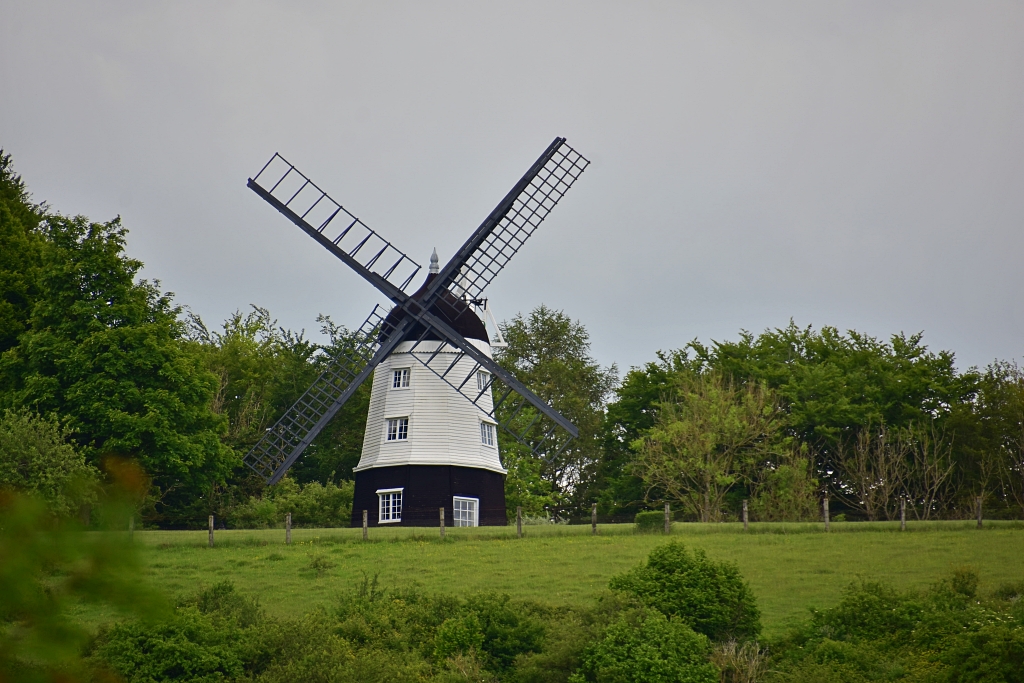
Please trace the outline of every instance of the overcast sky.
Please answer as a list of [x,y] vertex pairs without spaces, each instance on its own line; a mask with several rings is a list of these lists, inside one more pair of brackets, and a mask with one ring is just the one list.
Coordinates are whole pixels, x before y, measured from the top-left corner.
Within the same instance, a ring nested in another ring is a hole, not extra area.
[[245,182],[277,150],[348,208],[425,266],[433,246],[446,261],[555,136],[563,136],[593,164],[488,292],[499,320],[544,303],[585,323],[598,360],[625,368],[653,359],[656,351],[788,324],[831,325],[878,335],[923,331],[930,348],[955,350],[960,368],[1024,356],[1024,267],[1024,4],[991,2],[565,2],[85,3],[0,0],[0,141],[36,196],[59,211],[105,221],[120,214],[130,231],[129,254],[146,262],[145,272],[213,325],[249,303],[265,306],[287,327],[315,332],[318,312],[355,327],[380,299],[376,292],[246,188]]

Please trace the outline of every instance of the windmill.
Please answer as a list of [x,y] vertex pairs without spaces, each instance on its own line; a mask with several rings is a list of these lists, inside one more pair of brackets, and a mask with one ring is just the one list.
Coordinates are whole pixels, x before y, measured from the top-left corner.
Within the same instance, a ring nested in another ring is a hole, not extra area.
[[269,484],[277,482],[364,381],[374,376],[362,456],[357,466],[353,524],[362,524],[362,509],[371,511],[369,524],[436,525],[441,507],[449,525],[506,524],[502,466],[498,456],[496,430],[500,428],[538,457],[551,460],[579,433],[573,424],[492,360],[484,320],[490,309],[482,294],[590,163],[557,137],[443,268],[434,252],[424,284],[410,292],[421,267],[328,195],[276,152],[247,186],[381,292],[393,304],[389,311],[378,305],[314,383],[263,436],[243,461]]

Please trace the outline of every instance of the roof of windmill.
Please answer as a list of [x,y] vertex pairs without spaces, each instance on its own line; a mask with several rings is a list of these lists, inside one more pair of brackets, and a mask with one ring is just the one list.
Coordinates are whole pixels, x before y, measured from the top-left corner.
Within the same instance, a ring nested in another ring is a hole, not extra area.
[[[490,343],[485,324],[467,303],[447,290],[429,309],[431,313],[439,317],[466,339],[475,339]],[[431,256],[431,270],[421,288],[410,297],[417,300],[422,298],[438,273],[434,271],[436,252]],[[385,331],[389,331],[400,322],[405,314],[398,309],[394,309],[387,317],[382,327],[381,342],[385,335]],[[416,322],[404,336],[403,340],[417,340],[423,332],[423,326]],[[441,340],[436,334],[429,332],[423,340]]]

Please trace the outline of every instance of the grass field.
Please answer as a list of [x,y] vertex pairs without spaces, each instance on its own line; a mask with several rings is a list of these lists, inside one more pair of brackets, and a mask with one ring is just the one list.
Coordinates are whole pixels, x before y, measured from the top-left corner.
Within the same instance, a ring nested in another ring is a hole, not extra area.
[[[607,588],[608,578],[641,562],[652,548],[667,541],[664,535],[633,534],[632,525],[605,525],[595,538],[587,526],[527,526],[524,539],[516,539],[514,528],[447,529],[447,539],[439,540],[437,529],[370,528],[370,542],[362,542],[360,529],[293,530],[293,545],[284,545],[284,530],[216,532],[216,548],[207,548],[207,532],[136,531],[135,543],[141,546],[148,574],[155,585],[172,594],[190,593],[202,586],[229,579],[242,591],[257,595],[271,615],[296,616],[329,603],[338,592],[357,587],[366,575],[378,574],[383,588],[406,587],[464,595],[491,590],[552,604],[586,604]],[[766,637],[776,636],[804,618],[809,607],[826,607],[835,603],[851,580],[884,580],[902,588],[923,587],[947,575],[955,567],[970,566],[980,574],[982,592],[1024,577],[1024,524],[1017,522],[989,522],[979,531],[972,522],[911,522],[902,534],[894,523],[833,523],[831,533],[825,535],[820,524],[753,524],[746,534],[739,524],[674,524],[672,539],[705,549],[712,558],[734,561],[751,585],[761,607]],[[80,617],[94,624],[114,616],[84,609]],[[320,556],[333,566],[319,574],[310,567],[311,558]]]

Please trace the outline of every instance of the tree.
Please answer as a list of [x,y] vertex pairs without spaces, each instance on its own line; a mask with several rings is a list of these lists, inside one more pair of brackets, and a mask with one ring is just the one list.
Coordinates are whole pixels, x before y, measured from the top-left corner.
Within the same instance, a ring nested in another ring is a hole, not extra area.
[[38,293],[38,277],[42,254],[43,240],[37,229],[44,212],[44,207],[33,203],[23,181],[14,171],[11,157],[0,149],[0,354],[16,345],[19,336],[26,330],[32,307]]
[[58,516],[69,516],[79,511],[80,506],[96,502],[98,471],[86,462],[84,456],[66,441],[67,431],[53,417],[44,418],[25,410],[6,410],[0,419],[0,489],[7,488],[37,496],[44,501],[51,514]]
[[[495,349],[494,356],[498,363],[577,426],[581,434],[558,457],[540,465],[540,476],[548,483],[558,505],[586,505],[583,485],[590,477],[600,457],[599,437],[606,401],[617,382],[617,369],[614,365],[603,368],[590,356],[590,339],[585,327],[562,312],[553,310],[541,305],[525,317],[518,315],[500,325],[508,347]],[[506,478],[506,488],[510,498],[523,495],[521,485],[530,483],[513,478]],[[530,457],[517,450],[512,455],[507,435],[499,439],[503,454],[510,453],[513,458]],[[528,484],[527,495],[546,495],[545,489]],[[518,467],[509,474],[534,471],[532,467]]]
[[47,215],[38,228],[44,240],[35,302],[26,328],[15,345],[0,356],[0,402],[7,407],[26,407],[43,414],[56,414],[66,418],[71,437],[92,464],[97,465],[105,454],[134,456],[152,477],[159,494],[202,496],[214,482],[223,481],[237,460],[231,450],[219,441],[225,424],[210,408],[218,379],[203,367],[202,358],[183,342],[184,327],[169,294],[160,294],[158,284],[135,279],[142,263],[123,254],[127,232],[118,219],[105,223],[90,223],[86,218]]
[[651,488],[659,490],[705,522],[722,520],[722,501],[730,489],[742,480],[744,465],[755,456],[755,449],[773,439],[779,424],[777,404],[771,392],[756,383],[738,387],[718,372],[680,376],[671,394],[660,402],[655,425],[632,444],[636,454],[632,470]]
[[668,353],[658,352],[658,361],[649,363],[639,368],[631,368],[615,391],[615,400],[608,405],[602,427],[601,438],[602,456],[590,488],[605,513],[612,514],[634,514],[641,510],[647,497],[661,497],[660,493],[646,486],[643,480],[632,471],[634,452],[631,445],[655,425],[660,401],[669,394],[678,375],[689,370],[689,360],[684,350]]

